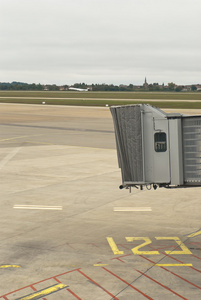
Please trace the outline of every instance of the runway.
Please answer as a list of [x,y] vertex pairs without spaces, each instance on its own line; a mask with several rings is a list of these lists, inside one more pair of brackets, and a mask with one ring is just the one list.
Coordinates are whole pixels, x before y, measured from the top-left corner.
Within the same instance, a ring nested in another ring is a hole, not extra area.
[[153,191],[132,189],[132,193],[118,188],[121,183],[121,176],[117,161],[114,132],[111,114],[108,108],[7,104],[0,104],[0,176],[1,180],[0,199],[1,208],[0,229],[1,242],[0,247],[0,299],[63,299],[102,300],[117,299],[121,300],[146,299],[201,299],[201,204],[200,200],[201,188],[177,189],[170,190],[160,189]]

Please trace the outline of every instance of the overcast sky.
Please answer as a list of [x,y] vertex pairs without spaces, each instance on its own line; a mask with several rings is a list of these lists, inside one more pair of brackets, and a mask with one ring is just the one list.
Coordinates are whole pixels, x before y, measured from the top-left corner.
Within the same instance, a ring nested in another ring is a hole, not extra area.
[[201,83],[201,0],[0,0],[0,82],[7,82],[18,81],[31,83],[72,84],[77,82],[119,84],[143,84],[146,75],[148,83],[158,82],[159,84],[171,82],[178,84],[184,84]]

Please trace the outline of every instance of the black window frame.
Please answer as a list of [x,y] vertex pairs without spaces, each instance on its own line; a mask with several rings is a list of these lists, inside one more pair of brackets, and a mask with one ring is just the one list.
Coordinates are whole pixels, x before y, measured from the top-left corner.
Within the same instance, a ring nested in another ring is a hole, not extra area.
[[164,152],[168,151],[167,150],[167,134],[164,132],[156,132],[154,135],[154,146],[155,152],[159,153]]

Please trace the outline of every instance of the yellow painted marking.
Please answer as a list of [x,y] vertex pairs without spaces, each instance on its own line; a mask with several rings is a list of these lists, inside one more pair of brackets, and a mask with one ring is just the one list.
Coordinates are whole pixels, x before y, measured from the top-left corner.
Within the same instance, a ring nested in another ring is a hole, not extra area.
[[56,285],[55,285],[46,289],[39,291],[24,297],[17,299],[20,300],[30,300],[39,299],[52,293],[68,287],[67,285],[62,284],[58,284]]
[[16,265],[0,265],[0,268],[12,268],[10,267],[15,268],[20,268],[20,266]]
[[178,267],[183,266],[194,266],[190,263],[188,264],[155,264],[155,266],[164,266],[169,267],[174,266]]
[[118,254],[124,254],[124,251],[119,251],[118,247],[117,246],[112,237],[107,237],[107,240],[112,250],[115,255]]
[[181,255],[186,254],[184,255],[188,254],[192,254],[192,253],[182,242],[178,237],[154,237],[158,240],[174,240],[179,246],[182,250],[183,251],[165,251],[165,253],[169,254],[173,255],[171,254],[178,254],[176,255],[180,254]]
[[200,231],[193,233],[187,236],[188,237],[194,237],[200,235],[201,235],[201,231]]
[[100,267],[104,266],[107,266],[109,264],[95,264],[92,266],[102,266]]
[[158,255],[161,254],[157,251],[139,251],[139,249],[143,247],[152,243],[152,241],[147,237],[126,237],[126,239],[128,242],[132,242],[136,240],[144,240],[145,242],[131,249],[134,255]]

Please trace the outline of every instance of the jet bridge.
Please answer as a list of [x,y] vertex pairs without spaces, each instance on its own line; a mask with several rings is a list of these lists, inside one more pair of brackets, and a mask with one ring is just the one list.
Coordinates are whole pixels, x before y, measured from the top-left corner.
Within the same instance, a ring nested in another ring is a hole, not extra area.
[[201,186],[201,116],[188,116],[177,113],[167,113],[155,107],[145,104],[137,105],[113,106],[110,109],[113,119],[115,132],[118,161],[122,176],[122,184],[120,188],[140,187],[142,190],[145,185],[149,190],[152,186],[155,190],[158,187],[180,187]]

